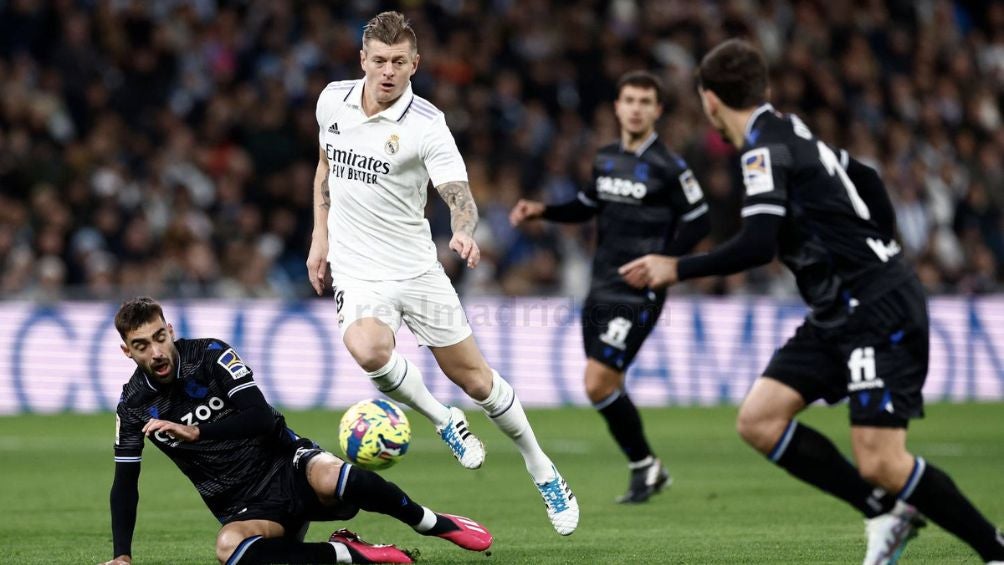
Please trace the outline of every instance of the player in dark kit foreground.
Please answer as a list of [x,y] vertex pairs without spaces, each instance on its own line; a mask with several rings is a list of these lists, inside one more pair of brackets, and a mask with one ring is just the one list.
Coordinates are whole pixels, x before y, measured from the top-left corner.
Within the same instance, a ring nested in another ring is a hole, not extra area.
[[[767,67],[761,54],[746,42],[730,39],[705,56],[699,68],[700,94],[707,118],[739,152],[746,195],[742,210],[743,226],[739,234],[710,253],[678,258],[649,255],[621,267],[625,280],[638,288],[661,288],[681,280],[738,272],[770,261],[776,253],[795,276],[800,292],[811,310],[801,327],[775,354],[739,409],[737,429],[744,440],[791,474],[851,504],[866,516],[866,564],[894,562],[921,521],[921,514],[971,545],[986,562],[1004,561],[1004,537],[972,505],[945,472],[905,449],[909,419],[923,417],[922,388],[928,368],[928,322],[925,293],[914,273],[904,264],[896,241],[892,207],[878,173],[819,141],[797,116],[779,114],[767,102]],[[817,398],[831,403],[849,398],[851,438],[857,469],[821,434],[793,418]]]
[[644,502],[670,482],[669,472],[651,450],[645,436],[639,412],[625,390],[625,373],[659,318],[666,296],[665,289],[634,289],[623,281],[617,270],[624,263],[648,253],[684,254],[708,233],[707,206],[697,180],[684,161],[659,141],[654,127],[661,114],[664,94],[658,79],[650,73],[636,70],[621,77],[614,107],[620,126],[621,141],[601,148],[594,158],[593,183],[572,202],[549,206],[530,200],[520,200],[509,214],[513,226],[529,219],[540,218],[558,222],[583,222],[598,216],[598,238],[590,291],[582,310],[582,329],[587,362],[584,380],[587,396],[606,421],[611,434],[629,460],[631,473],[628,491],[617,500],[626,503]]
[[165,453],[194,484],[208,507],[222,525],[216,540],[216,555],[221,563],[412,563],[410,556],[391,545],[370,545],[344,529],[333,533],[329,542],[303,543],[309,521],[348,520],[361,510],[387,514],[409,525],[422,535],[442,537],[468,550],[479,551],[489,548],[493,538],[482,525],[463,517],[435,513],[410,499],[400,488],[376,474],[343,461],[287,428],[283,416],[269,405],[256,385],[251,370],[232,347],[217,339],[175,339],[172,326],[165,321],[161,306],[150,298],[139,298],[123,303],[114,320],[123,342],[122,350],[138,367],[124,388],[116,413],[115,478],[110,494],[115,559],[108,564],[130,563],[132,538],[137,516],[139,466],[145,437]]

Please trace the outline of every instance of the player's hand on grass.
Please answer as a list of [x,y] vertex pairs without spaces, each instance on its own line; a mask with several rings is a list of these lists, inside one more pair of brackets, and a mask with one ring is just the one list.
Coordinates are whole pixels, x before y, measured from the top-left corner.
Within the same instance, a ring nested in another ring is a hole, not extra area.
[[540,202],[526,199],[520,199],[510,212],[509,219],[512,226],[518,226],[524,221],[534,219],[541,217],[547,205]]
[[200,436],[200,429],[196,426],[190,426],[168,421],[156,419],[150,419],[144,426],[142,430],[147,437],[159,431],[175,439],[186,442],[193,442],[198,440]]
[[308,277],[311,285],[319,296],[323,294],[324,289],[327,279],[328,271],[327,273],[328,265],[327,260],[328,246],[327,241],[321,242],[313,238],[310,248],[306,265],[308,272]]
[[659,289],[669,286],[678,282],[677,266],[678,258],[649,254],[621,266],[618,271],[624,280],[633,287]]
[[449,248],[457,252],[461,259],[465,260],[468,268],[472,268],[476,267],[480,260],[480,250],[472,235],[462,232],[454,234],[449,244]]
[[128,555],[121,555],[111,560],[98,565],[131,565],[131,557]]

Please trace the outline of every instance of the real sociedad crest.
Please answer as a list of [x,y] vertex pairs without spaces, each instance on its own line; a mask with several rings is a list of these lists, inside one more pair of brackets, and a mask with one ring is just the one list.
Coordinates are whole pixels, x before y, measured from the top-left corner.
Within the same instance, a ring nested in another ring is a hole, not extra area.
[[384,147],[387,154],[393,155],[397,153],[399,149],[399,135],[393,134],[388,139]]

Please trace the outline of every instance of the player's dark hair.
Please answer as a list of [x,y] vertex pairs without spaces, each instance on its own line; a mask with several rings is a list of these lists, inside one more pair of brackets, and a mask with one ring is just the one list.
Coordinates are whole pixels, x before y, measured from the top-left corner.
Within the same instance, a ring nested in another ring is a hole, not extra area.
[[160,304],[150,297],[139,297],[123,302],[114,319],[115,326],[124,342],[128,333],[159,317],[161,321],[166,321]]
[[702,88],[713,92],[728,106],[734,109],[743,109],[758,106],[766,101],[768,81],[768,71],[766,62],[761,52],[748,42],[738,39],[730,39],[720,44],[710,51],[702,60],[698,70],[698,80]]
[[656,75],[650,72],[642,70],[638,70],[628,72],[621,76],[617,84],[617,97],[619,98],[624,87],[629,86],[645,89],[654,89],[656,94],[656,102],[659,104],[664,104],[666,95],[662,83]]
[[362,39],[364,49],[369,40],[376,40],[388,45],[393,45],[406,40],[410,43],[413,50],[417,50],[417,36],[410,23],[402,13],[394,11],[385,11],[373,17],[364,27]]

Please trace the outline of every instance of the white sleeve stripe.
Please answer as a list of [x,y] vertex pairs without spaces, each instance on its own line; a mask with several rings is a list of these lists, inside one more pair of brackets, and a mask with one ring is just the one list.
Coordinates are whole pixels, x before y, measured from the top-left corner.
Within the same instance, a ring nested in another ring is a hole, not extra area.
[[845,150],[841,149],[839,155],[840,164],[842,168],[846,170],[849,164],[849,153]]
[[442,113],[435,105],[423,98],[416,96],[413,99],[413,101],[417,107],[425,110],[431,113],[435,114]]
[[245,389],[255,387],[256,383],[252,381],[252,382],[245,383],[236,387],[235,387],[228,392],[228,397],[232,397],[235,393]]
[[137,456],[123,457],[117,456],[113,458],[115,462],[121,462],[125,463],[136,462],[141,462],[142,456]]
[[760,214],[770,214],[783,217],[786,216],[786,210],[784,206],[771,204],[755,204],[743,208],[741,212],[742,217],[747,217]]
[[705,203],[698,207],[682,216],[682,220],[685,222],[690,222],[706,213],[709,209],[707,204]]
[[593,200],[580,191],[577,195],[577,198],[585,205],[593,208],[597,208],[597,202]]

